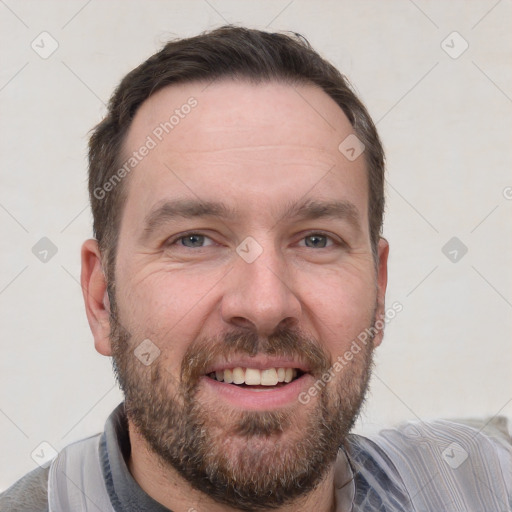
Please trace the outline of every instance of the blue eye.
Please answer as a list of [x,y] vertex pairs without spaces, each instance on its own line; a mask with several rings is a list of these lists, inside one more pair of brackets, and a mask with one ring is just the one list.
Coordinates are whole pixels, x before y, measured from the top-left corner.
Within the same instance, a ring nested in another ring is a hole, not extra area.
[[182,245],[189,248],[198,248],[203,247],[208,245],[212,245],[212,240],[204,235],[198,234],[190,234],[181,237],[177,240]]
[[305,245],[306,247],[315,248],[324,248],[333,244],[332,240],[328,236],[320,234],[312,234],[304,237]]

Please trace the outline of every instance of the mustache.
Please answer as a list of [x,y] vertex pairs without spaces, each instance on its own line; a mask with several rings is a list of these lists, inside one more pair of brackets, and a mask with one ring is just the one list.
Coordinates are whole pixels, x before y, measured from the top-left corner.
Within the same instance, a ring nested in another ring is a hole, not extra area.
[[277,357],[285,357],[295,359],[306,364],[309,369],[309,373],[318,378],[332,366],[331,356],[323,350],[315,338],[302,331],[283,328],[268,336],[262,336],[253,331],[241,330],[231,331],[209,338],[198,339],[189,346],[183,358],[181,366],[181,383],[189,390],[194,387],[199,379],[214,361],[227,360],[235,356],[246,355],[253,357],[259,354]]

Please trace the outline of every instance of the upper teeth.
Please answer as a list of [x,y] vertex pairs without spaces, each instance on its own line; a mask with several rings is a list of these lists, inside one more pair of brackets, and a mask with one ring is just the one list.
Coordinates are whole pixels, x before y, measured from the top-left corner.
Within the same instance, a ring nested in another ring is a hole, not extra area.
[[274,386],[281,382],[290,383],[297,375],[297,370],[293,368],[270,368],[262,370],[251,368],[236,367],[232,369],[217,370],[209,376],[215,377],[217,381],[223,381],[227,383],[254,385]]

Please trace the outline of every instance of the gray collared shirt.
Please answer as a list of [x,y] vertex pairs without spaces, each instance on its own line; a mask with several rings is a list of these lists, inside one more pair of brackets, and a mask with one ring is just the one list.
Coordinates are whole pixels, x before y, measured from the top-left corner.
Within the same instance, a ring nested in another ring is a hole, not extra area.
[[[383,430],[372,436],[349,435],[337,458],[336,465],[335,490],[338,512],[400,512],[404,511],[425,512],[499,512],[512,511],[512,442],[507,430],[506,419],[494,419],[491,425],[477,424],[465,424],[451,421],[409,422],[397,428]],[[124,407],[121,403],[108,418],[104,431],[97,440],[99,465],[111,505],[116,512],[169,512],[169,510],[145,493],[130,474],[127,464],[131,449]],[[5,512],[48,512],[48,469],[38,468],[22,478],[0,496],[0,511]]]

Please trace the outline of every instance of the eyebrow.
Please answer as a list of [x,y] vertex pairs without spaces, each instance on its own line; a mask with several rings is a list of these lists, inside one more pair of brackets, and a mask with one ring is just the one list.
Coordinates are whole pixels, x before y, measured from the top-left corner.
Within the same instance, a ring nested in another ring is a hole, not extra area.
[[146,217],[144,224],[145,225],[142,238],[146,239],[157,229],[168,222],[177,218],[185,218],[187,219],[201,217],[213,217],[223,219],[234,216],[234,212],[223,203],[195,200],[191,200],[177,199],[179,200],[167,201],[162,203],[150,212]]
[[339,219],[345,219],[356,229],[360,229],[360,216],[357,207],[352,203],[346,200],[327,201],[307,200],[298,204],[293,204],[288,207],[280,218],[281,221],[286,218],[291,218],[303,220],[312,220],[324,218]]
[[[151,211],[145,218],[142,240],[146,240],[161,226],[177,218],[192,219],[190,218],[213,217],[221,220],[236,217],[236,212],[222,202],[202,201],[194,199],[179,199],[171,201],[165,201]],[[303,220],[312,220],[324,218],[345,219],[358,230],[360,226],[360,217],[356,206],[347,200],[329,201],[307,200],[301,203],[294,203],[287,207],[276,224],[286,219]]]

